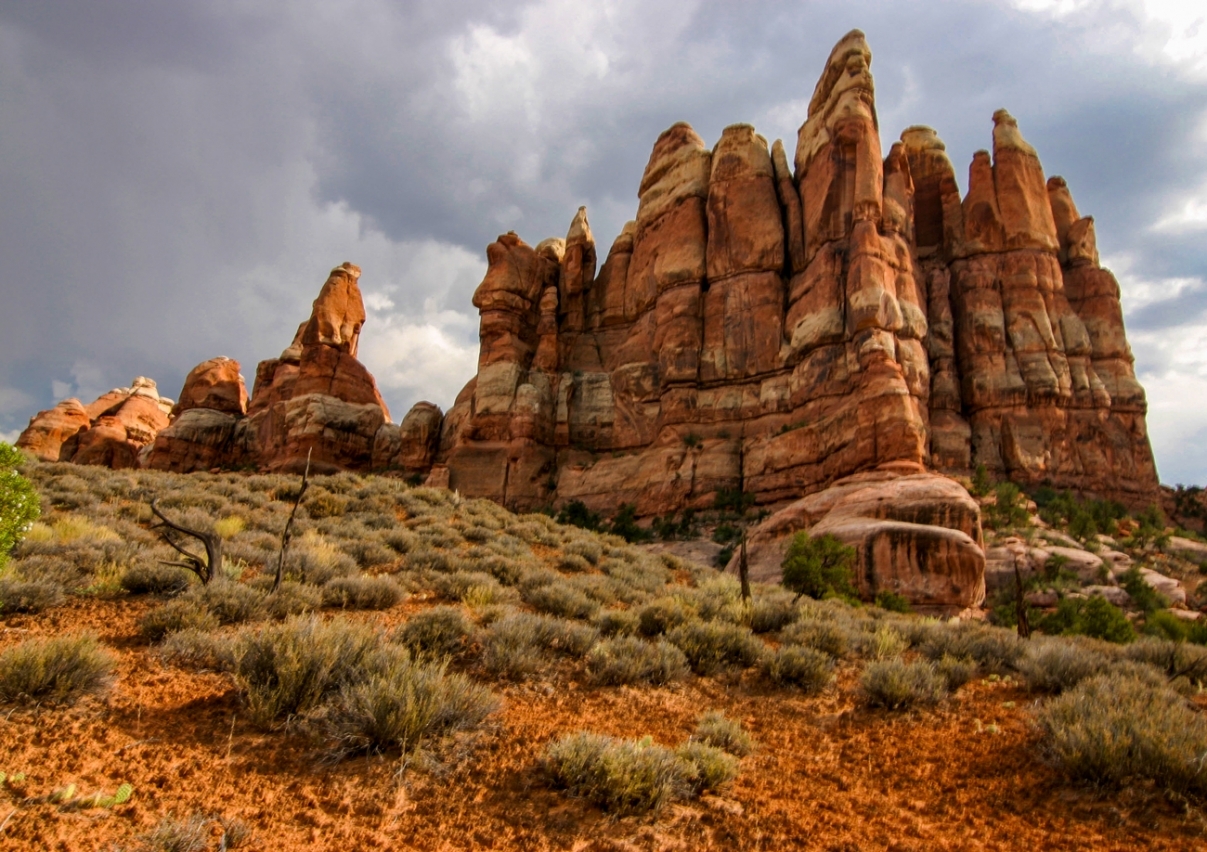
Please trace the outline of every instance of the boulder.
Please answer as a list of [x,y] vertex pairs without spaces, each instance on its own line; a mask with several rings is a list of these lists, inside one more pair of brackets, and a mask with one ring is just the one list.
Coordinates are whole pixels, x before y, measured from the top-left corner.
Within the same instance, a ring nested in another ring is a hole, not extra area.
[[[748,563],[751,580],[778,583],[786,551],[795,533],[806,529],[810,536],[831,535],[856,548],[855,583],[862,597],[870,599],[883,590],[903,595],[920,611],[952,614],[980,604],[985,596],[985,555],[982,551],[979,506],[956,481],[933,474],[896,475],[887,473],[856,475],[839,481],[831,488],[798,501],[778,511],[752,530],[748,539]],[[737,572],[737,556],[726,570]]]
[[77,399],[71,398],[59,402],[54,408],[38,412],[17,439],[15,446],[33,454],[41,460],[51,462],[63,460],[61,456],[63,445],[81,431],[91,427],[92,422],[85,407]]
[[241,416],[247,413],[248,395],[238,361],[221,356],[200,363],[189,372],[177,402],[172,411],[172,417],[178,417],[187,410],[201,408]]

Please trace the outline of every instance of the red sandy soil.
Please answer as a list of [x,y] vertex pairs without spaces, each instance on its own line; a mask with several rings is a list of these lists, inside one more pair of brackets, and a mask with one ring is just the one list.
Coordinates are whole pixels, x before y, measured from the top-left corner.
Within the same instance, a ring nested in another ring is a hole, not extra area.
[[[265,733],[246,723],[231,682],[221,674],[185,672],[163,664],[137,636],[137,619],[154,601],[77,599],[40,616],[8,618],[0,629],[0,649],[35,635],[90,629],[120,656],[116,685],[106,698],[63,709],[19,709],[0,715],[0,770],[27,774],[25,783],[0,790],[0,849],[97,850],[130,845],[170,813],[183,818],[196,812],[244,819],[255,831],[248,848],[259,850],[617,850],[1096,850],[1207,850],[1207,822],[1198,811],[1148,788],[1101,792],[1071,786],[1043,763],[1030,717],[1031,695],[1010,682],[976,681],[937,711],[901,714],[865,710],[855,701],[855,667],[842,670],[838,684],[816,699],[769,688],[755,680],[693,679],[675,688],[592,688],[576,682],[572,668],[563,668],[551,681],[496,687],[506,700],[492,727],[444,754],[443,762],[399,772],[397,759],[369,758],[324,763],[320,744],[300,733]],[[649,735],[666,746],[685,741],[703,710],[716,708],[743,722],[759,745],[725,795],[668,807],[655,817],[617,819],[545,785],[539,767],[540,750],[551,738],[580,728],[625,737]],[[124,781],[135,787],[126,805],[79,810],[27,801],[74,782],[80,794],[113,791]],[[368,618],[395,623],[410,605]]]

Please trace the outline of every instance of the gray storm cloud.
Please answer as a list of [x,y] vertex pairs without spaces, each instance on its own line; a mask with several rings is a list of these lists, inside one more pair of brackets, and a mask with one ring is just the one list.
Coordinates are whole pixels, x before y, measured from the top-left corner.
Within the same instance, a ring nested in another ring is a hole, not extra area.
[[0,130],[0,295],[0,434],[10,433],[65,392],[87,396],[146,374],[173,396],[191,365],[221,353],[241,360],[246,374],[285,347],[330,267],[346,259],[360,264],[370,312],[361,351],[396,416],[422,397],[447,407],[476,364],[476,316],[468,300],[485,267],[483,247],[498,234],[513,228],[531,242],[563,233],[579,204],[587,204],[597,238],[605,247],[636,208],[636,187],[654,138],[675,120],[688,120],[710,141],[729,123],[744,121],[791,144],[830,46],[852,26],[865,30],[872,45],[882,132],[887,141],[914,122],[937,127],[961,176],[974,150],[989,146],[993,110],[1009,107],[1050,172],[1066,177],[1082,212],[1095,215],[1103,259],[1119,273],[1139,372],[1150,393],[1150,429],[1164,481],[1207,482],[1207,413],[1186,401],[1207,396],[1207,78],[1197,57],[1161,53],[1171,34],[1139,4],[1080,3],[1067,15],[1056,4],[963,2],[876,4],[682,2],[396,3],[75,2],[0,2],[0,68],[5,119]]

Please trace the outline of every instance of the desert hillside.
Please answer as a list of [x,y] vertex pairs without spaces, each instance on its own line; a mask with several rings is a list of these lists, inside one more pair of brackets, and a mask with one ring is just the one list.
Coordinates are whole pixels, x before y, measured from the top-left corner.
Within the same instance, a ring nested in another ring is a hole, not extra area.
[[[1022,608],[1004,581],[991,592],[992,619],[1005,623],[1025,612],[1035,633],[1025,641],[1010,627],[919,617],[891,595],[875,605],[797,595],[777,584],[756,584],[747,603],[734,576],[669,551],[702,553],[746,521],[741,503],[701,512],[689,524],[661,529],[670,540],[650,546],[398,479],[347,473],[312,478],[298,510],[278,589],[272,590],[285,525],[298,498],[301,476],[232,473],[186,475],[31,462],[21,468],[39,493],[42,516],[24,535],[0,576],[0,773],[0,848],[72,850],[531,849],[1186,849],[1202,847],[1207,731],[1200,694],[1207,658],[1192,611],[1203,545],[1104,505],[1044,494],[1030,503],[1012,487],[972,487],[984,506],[991,577],[1008,558],[1029,561]],[[153,528],[152,498],[166,518],[221,539],[222,569],[204,585]],[[1182,595],[1180,618],[1139,569],[1159,568],[1167,596]]]

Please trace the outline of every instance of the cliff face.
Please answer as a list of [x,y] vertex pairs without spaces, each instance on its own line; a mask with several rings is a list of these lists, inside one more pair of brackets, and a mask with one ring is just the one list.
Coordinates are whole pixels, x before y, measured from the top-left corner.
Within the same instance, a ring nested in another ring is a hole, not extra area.
[[1038,157],[1004,109],[994,116],[993,153],[976,152],[963,200],[943,144],[930,128],[909,127],[885,157],[880,145],[869,49],[857,30],[836,45],[814,92],[790,170],[783,145],[769,144],[748,125],[731,125],[711,151],[687,124],[675,124],[658,138],[639,186],[637,219],[627,224],[600,267],[585,210],[580,208],[566,237],[530,247],[512,232],[488,247],[489,269],[473,300],[481,313],[480,368],[443,421],[434,476],[469,495],[487,497],[521,509],[578,499],[603,512],[631,502],[644,515],[711,505],[719,488],[744,488],[764,504],[793,500],[859,472],[967,472],[980,463],[1001,476],[1145,504],[1157,499],[1157,479],[1144,422],[1145,398],[1134,376],[1114,277],[1098,265],[1092,219],[1081,218],[1062,179],[1045,180]]

